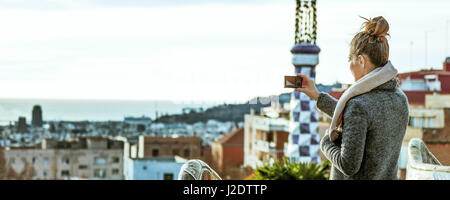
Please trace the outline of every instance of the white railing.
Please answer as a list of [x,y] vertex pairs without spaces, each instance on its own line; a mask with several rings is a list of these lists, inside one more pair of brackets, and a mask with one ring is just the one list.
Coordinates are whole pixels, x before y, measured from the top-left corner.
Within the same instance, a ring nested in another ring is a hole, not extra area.
[[428,149],[422,140],[417,138],[414,138],[410,140],[408,148],[408,159],[406,179],[409,180],[450,180],[450,166],[445,166],[440,163],[436,158]]
[[211,168],[204,162],[200,160],[196,159],[192,160],[189,160],[182,166],[178,176],[178,180],[222,180],[220,176]]

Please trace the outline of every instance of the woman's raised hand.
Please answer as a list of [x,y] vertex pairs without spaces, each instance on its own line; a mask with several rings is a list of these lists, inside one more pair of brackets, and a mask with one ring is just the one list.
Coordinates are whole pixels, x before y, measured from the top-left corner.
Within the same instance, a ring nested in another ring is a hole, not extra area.
[[317,101],[318,97],[320,93],[316,87],[314,81],[312,80],[307,76],[299,73],[297,76],[302,78],[303,79],[302,84],[302,88],[296,88],[295,90],[299,92],[302,92],[309,96],[312,99]]

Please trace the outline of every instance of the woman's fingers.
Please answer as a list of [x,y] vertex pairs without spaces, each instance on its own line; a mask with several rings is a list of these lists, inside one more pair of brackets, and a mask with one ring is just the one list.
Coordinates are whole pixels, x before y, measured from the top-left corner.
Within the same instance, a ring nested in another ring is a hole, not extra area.
[[307,76],[303,74],[299,73],[297,73],[297,76],[303,78],[304,80],[306,76],[307,79]]
[[309,80],[310,81],[309,77],[303,74],[297,73],[297,76],[302,78],[303,80],[302,81],[302,85],[308,85]]
[[299,73],[297,73],[297,76],[303,78],[305,80],[309,80],[310,79],[307,75]]
[[295,90],[299,92],[303,92],[304,93],[305,92],[305,88],[296,88]]
[[303,79],[302,84],[302,88],[296,88],[295,91],[301,92],[306,94],[307,95],[311,98],[315,100],[317,100],[318,96],[318,92],[319,93],[313,81],[307,76],[303,74],[297,73],[297,76],[302,78]]

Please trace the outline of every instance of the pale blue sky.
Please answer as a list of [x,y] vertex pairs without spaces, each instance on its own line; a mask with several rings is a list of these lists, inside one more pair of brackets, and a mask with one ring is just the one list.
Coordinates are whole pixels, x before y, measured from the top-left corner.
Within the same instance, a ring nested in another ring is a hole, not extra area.
[[[42,1],[22,0],[0,0],[0,92],[0,98],[60,98],[93,99],[147,99],[185,101],[193,100],[226,102],[243,101],[258,96],[271,95],[291,91],[283,88],[283,76],[293,74],[290,50],[293,44],[295,5],[295,0],[259,1],[255,0],[235,1],[218,0],[170,1],[70,0],[50,0]],[[318,44],[321,48],[320,63],[317,67],[317,82],[328,84],[338,81],[349,83],[353,82],[347,63],[348,43],[363,21],[357,16],[374,17],[382,14],[391,25],[391,61],[401,72],[417,70],[425,67],[425,31],[429,31],[428,44],[428,67],[441,68],[445,55],[445,37],[446,21],[450,20],[450,1],[386,1],[345,1],[319,0],[317,5],[318,13]],[[410,48],[413,41],[412,55]]]

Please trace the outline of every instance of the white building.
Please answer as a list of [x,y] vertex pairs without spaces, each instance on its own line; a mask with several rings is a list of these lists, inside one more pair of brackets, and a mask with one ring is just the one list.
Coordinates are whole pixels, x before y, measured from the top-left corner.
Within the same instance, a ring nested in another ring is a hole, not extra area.
[[253,168],[278,160],[282,160],[284,157],[289,135],[289,120],[282,118],[270,118],[249,114],[251,115],[245,115],[244,120],[244,166],[249,166]]
[[126,180],[175,180],[178,176],[180,170],[182,166],[186,161],[186,160],[178,156],[172,157],[162,157],[140,158],[125,158],[124,163],[124,174]]

